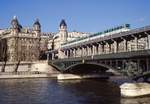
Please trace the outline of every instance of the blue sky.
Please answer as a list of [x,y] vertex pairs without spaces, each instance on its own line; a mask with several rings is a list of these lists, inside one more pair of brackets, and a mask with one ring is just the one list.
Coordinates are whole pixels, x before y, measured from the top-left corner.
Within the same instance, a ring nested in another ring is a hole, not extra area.
[[36,18],[39,18],[40,21],[42,26],[42,31],[45,32],[56,32],[58,31],[58,27],[61,20],[61,19],[65,19],[67,23],[68,27],[68,31],[72,31],[74,30],[84,32],[97,32],[116,26],[127,23],[131,24],[131,28],[136,28],[148,25],[150,25],[150,0],[0,0],[0,28],[5,28],[10,27],[10,22],[13,16],[15,15],[18,17],[19,21],[22,26],[29,26],[31,27],[33,23]]

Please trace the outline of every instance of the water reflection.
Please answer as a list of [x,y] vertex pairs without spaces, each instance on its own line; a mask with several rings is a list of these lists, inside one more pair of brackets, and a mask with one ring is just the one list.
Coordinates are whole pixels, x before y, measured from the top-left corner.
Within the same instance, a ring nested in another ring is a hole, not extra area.
[[80,98],[80,99],[79,103],[82,104],[120,104],[120,92],[118,86],[117,86],[112,83],[106,81],[96,80],[82,80],[78,81],[77,79],[74,83],[74,80],[68,80],[70,81],[59,82],[60,85],[65,87],[66,89],[67,87],[67,91],[71,93]]
[[[148,102],[149,98],[148,99],[138,100],[121,99],[120,97],[120,93],[119,88],[117,85],[112,83],[108,81],[96,80],[78,80],[60,81],[44,78],[42,79],[16,79],[0,80],[0,104],[141,104],[139,103],[132,103],[135,102],[144,101]],[[145,104],[150,104],[148,103],[142,103]]]
[[121,104],[150,104],[150,97],[145,97],[141,98],[122,98],[121,100]]

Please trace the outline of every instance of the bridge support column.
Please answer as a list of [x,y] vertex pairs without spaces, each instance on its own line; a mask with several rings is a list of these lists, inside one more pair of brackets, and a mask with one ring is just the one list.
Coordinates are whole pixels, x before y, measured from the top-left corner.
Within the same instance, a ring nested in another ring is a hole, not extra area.
[[88,56],[92,55],[91,54],[91,46],[88,46]]
[[88,55],[87,51],[87,47],[84,47],[84,56],[87,56]]
[[78,46],[77,51],[77,57],[80,57],[80,48]]
[[85,56],[88,56],[88,50],[87,45],[84,49],[85,53]]
[[117,53],[118,51],[118,45],[117,41],[114,40],[114,44],[113,42],[114,48],[114,53]]
[[69,50],[66,50],[66,55],[68,59],[69,57]]
[[50,59],[49,57],[50,57],[49,53],[47,53],[47,61],[51,60]]
[[102,46],[99,42],[98,47],[98,54],[102,54]]
[[55,58],[55,53],[52,53],[52,60],[56,59]]
[[72,59],[73,55],[73,49],[70,49],[70,56]]
[[107,45],[109,45],[109,53],[112,53],[112,44],[111,43]]
[[81,47],[81,56],[82,58],[85,54],[84,47]]
[[92,45],[91,48],[91,55],[95,54],[94,53],[94,45]]
[[135,48],[134,46],[135,50],[138,50],[138,40],[137,36],[134,36]]
[[78,48],[80,49],[80,57],[82,57],[83,56],[83,52],[82,47]]
[[109,52],[109,45],[106,41],[106,48],[105,46],[106,54],[110,53]]
[[92,55],[96,55],[96,45],[92,45]]
[[74,47],[73,52],[75,58],[76,56],[76,49]]
[[125,39],[123,39],[123,42],[124,52],[128,51],[127,50],[127,40]]
[[146,49],[150,49],[150,33],[149,35],[146,31],[145,34],[147,35],[146,38]]
[[148,49],[150,49],[150,34],[148,34]]
[[85,56],[84,55],[84,47],[81,47],[82,54],[81,57]]

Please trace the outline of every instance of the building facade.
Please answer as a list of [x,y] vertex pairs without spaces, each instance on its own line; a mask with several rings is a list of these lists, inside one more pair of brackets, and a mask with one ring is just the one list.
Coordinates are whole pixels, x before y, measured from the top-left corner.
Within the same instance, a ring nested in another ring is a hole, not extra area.
[[17,18],[18,17],[13,17],[13,19],[11,21],[11,28],[5,29],[1,29],[0,32],[0,61],[8,61],[12,62],[19,61],[36,61],[40,60],[47,59],[46,51],[55,51],[56,53],[54,57],[57,58],[59,55],[59,57],[63,57],[63,54],[62,56],[60,51],[59,51],[63,44],[67,43],[74,40],[81,38],[86,37],[90,34],[88,33],[78,32],[74,31],[72,32],[68,32],[67,27],[65,20],[60,21],[59,30],[57,33],[48,32],[50,33],[45,33],[41,32],[41,25],[38,19],[33,23],[33,27],[31,28],[25,28],[21,26]]
[[90,33],[82,32],[72,31],[74,32],[68,32],[67,27],[67,25],[64,19],[62,19],[59,26],[59,30],[57,34],[56,32],[53,36],[53,37],[49,42],[49,48],[52,54],[48,54],[51,55],[47,57],[50,59],[65,58],[61,50],[61,48],[64,44],[68,44],[69,42],[74,41],[78,39],[87,37],[91,34]]
[[18,61],[35,61],[39,60],[40,56],[40,52],[43,48],[41,46],[41,42],[43,42],[43,37],[41,40],[41,26],[38,19],[35,21],[32,28],[23,28],[20,24],[17,18],[18,17],[14,17],[11,21],[11,28],[7,29],[5,29],[2,33],[1,31],[0,40],[0,61],[9,61],[13,62]]

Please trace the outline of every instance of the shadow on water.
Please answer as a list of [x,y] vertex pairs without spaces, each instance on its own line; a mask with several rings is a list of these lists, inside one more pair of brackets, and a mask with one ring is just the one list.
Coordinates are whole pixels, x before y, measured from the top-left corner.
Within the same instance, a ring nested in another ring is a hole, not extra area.
[[114,84],[105,80],[65,80],[67,81],[62,81],[58,83],[65,88],[67,88],[67,90],[75,96],[76,96],[80,99],[78,103],[81,104],[120,104],[120,91],[118,87]]
[[121,104],[150,104],[150,97],[146,96],[148,97],[136,98],[122,98],[121,100]]

